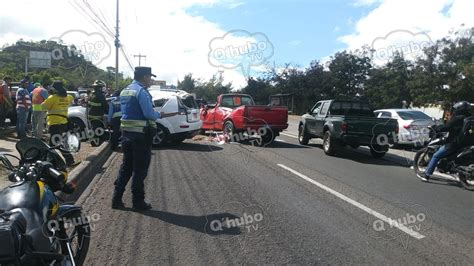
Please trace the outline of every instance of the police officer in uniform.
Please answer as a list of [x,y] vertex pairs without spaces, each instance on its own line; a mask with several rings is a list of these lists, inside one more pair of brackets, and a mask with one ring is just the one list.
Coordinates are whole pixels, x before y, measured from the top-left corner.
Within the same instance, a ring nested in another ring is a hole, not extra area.
[[108,122],[110,126],[112,129],[112,133],[110,141],[111,149],[114,150],[118,147],[120,135],[121,135],[120,130],[122,112],[121,111],[120,94],[121,90],[117,90],[115,94],[115,99],[111,101],[110,101],[109,105]]
[[133,209],[138,211],[151,209],[151,205],[145,202],[144,179],[146,178],[151,159],[152,138],[156,133],[156,119],[174,115],[174,114],[166,114],[154,111],[153,107],[152,98],[148,90],[152,82],[151,77],[156,77],[149,67],[136,67],[134,73],[134,80],[128,87],[122,90],[120,97],[122,116],[121,120],[123,161],[119,173],[115,182],[115,188],[112,201],[112,208],[119,209],[124,207],[122,200],[123,193],[128,182],[132,177],[132,183],[131,187],[132,195]]
[[[92,129],[97,133],[96,129],[101,128],[105,130],[104,125],[104,115],[108,113],[108,104],[102,91],[106,86],[105,82],[100,80],[96,80],[92,85],[94,89],[88,102],[89,111],[88,116]],[[94,136],[92,143],[93,146],[99,146],[102,142],[104,136]]]

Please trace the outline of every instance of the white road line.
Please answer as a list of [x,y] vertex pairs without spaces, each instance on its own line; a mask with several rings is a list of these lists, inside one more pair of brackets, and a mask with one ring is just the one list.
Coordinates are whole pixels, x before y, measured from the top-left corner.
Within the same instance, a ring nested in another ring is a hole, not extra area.
[[388,217],[380,213],[375,211],[364,205],[336,191],[298,172],[282,164],[276,164],[280,167],[287,170],[292,173],[313,184],[324,190],[362,210],[389,224],[395,227],[413,237],[417,239],[421,239],[425,237],[425,236],[409,228],[402,224],[396,222],[396,220]]
[[281,132],[280,135],[284,135],[289,137],[298,138],[298,136],[290,134],[284,133]]

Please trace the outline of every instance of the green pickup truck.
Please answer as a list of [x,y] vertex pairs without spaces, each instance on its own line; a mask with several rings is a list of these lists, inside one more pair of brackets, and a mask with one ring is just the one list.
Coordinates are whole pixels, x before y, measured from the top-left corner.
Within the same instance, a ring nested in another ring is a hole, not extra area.
[[398,133],[398,124],[397,120],[384,118],[376,118],[371,107],[368,102],[355,100],[326,100],[317,102],[305,115],[303,115],[299,124],[298,141],[303,145],[307,145],[311,138],[323,138],[323,150],[328,155],[332,155],[336,154],[338,150],[345,146],[350,146],[355,149],[361,146],[368,146],[373,157],[378,158],[383,157],[388,150],[390,143],[392,145]]

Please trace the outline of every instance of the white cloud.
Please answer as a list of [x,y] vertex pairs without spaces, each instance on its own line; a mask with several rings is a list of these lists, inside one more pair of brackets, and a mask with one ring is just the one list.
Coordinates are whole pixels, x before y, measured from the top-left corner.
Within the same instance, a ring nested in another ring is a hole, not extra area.
[[[120,38],[126,53],[134,65],[138,65],[138,58],[134,59],[133,55],[140,53],[146,55],[146,64],[152,67],[159,79],[165,79],[169,83],[174,83],[188,73],[193,73],[195,77],[206,79],[217,73],[218,69],[210,65],[208,59],[209,43],[213,38],[222,36],[226,33],[219,25],[211,22],[202,17],[190,15],[186,9],[195,6],[214,6],[218,5],[229,8],[235,8],[242,5],[242,1],[226,0],[188,0],[166,1],[136,0],[132,1],[120,1]],[[41,1],[23,0],[17,0],[8,2],[8,7],[0,9],[0,47],[6,43],[14,43],[20,38],[27,40],[36,40],[49,39],[60,36],[66,32],[73,30],[80,30],[88,33],[103,32],[81,13],[81,8],[86,8],[84,4],[89,3],[111,30],[115,31],[115,0],[91,0],[84,2],[80,0],[45,0]],[[237,70],[224,70],[225,82],[232,82],[236,87],[245,86],[246,80],[242,74]],[[115,65],[115,51],[113,37],[104,34],[113,51],[111,55],[99,64],[103,68]],[[30,15],[20,16],[11,16],[11,10],[25,10],[35,10],[35,14],[45,14],[41,16]],[[131,76],[132,71],[122,55],[120,61],[120,70]],[[81,39],[69,40],[80,47],[85,41]]]
[[[474,26],[474,19],[471,13],[474,8],[474,1],[470,0],[424,0],[420,1],[404,0],[385,0],[367,15],[359,20],[355,24],[355,32],[351,34],[339,37],[339,40],[346,44],[349,50],[355,50],[364,45],[372,46],[375,40],[382,38],[386,38],[385,46],[386,47],[393,45],[400,47],[410,45],[410,42],[417,41],[413,36],[417,36],[424,35],[433,42],[448,35],[451,29],[458,29],[463,23],[468,27]],[[400,34],[395,39],[392,33],[409,32],[413,34]],[[370,1],[358,1],[361,2],[372,2]],[[390,34],[393,38],[388,38]]]

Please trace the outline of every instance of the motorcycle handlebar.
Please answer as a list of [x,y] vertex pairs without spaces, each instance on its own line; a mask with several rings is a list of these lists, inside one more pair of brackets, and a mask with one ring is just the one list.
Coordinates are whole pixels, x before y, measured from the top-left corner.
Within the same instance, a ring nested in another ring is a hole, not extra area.
[[56,180],[64,180],[64,175],[60,172],[52,167],[49,167],[48,172],[49,175]]

